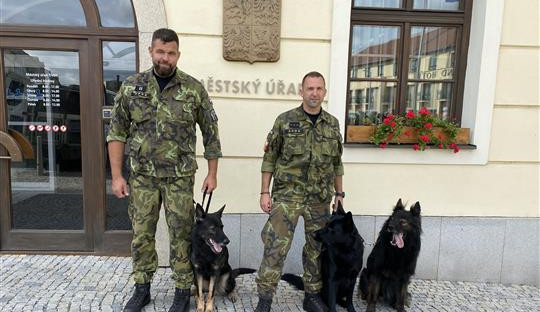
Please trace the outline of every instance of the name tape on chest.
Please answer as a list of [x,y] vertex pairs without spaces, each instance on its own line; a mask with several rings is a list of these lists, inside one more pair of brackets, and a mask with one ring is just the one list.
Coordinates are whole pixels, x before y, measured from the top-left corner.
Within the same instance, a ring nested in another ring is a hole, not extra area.
[[134,89],[131,93],[132,96],[142,96],[146,97],[147,95],[146,90],[147,92],[147,87],[144,85],[136,85]]
[[304,133],[304,129],[302,128],[289,128],[284,130],[285,134],[290,135],[300,135]]
[[296,121],[294,121],[288,123],[288,128],[283,130],[286,135],[300,135],[304,133],[304,128],[301,127],[300,122]]

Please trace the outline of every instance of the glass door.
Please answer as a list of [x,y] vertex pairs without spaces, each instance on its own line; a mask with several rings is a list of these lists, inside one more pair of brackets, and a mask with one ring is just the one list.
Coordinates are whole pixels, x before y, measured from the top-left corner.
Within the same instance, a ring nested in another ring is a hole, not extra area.
[[89,171],[88,159],[84,144],[86,137],[90,137],[91,133],[85,133],[85,124],[92,122],[92,114],[86,114],[89,104],[88,83],[88,53],[86,40],[52,40],[42,41],[34,39],[3,38],[0,44],[1,84],[4,92],[0,101],[0,131],[5,139],[15,141],[22,157],[14,158],[11,151],[5,146],[0,148],[0,184],[1,250],[56,250],[91,251],[93,247],[92,229],[91,188],[84,188],[92,183],[92,174],[84,178],[83,174]]

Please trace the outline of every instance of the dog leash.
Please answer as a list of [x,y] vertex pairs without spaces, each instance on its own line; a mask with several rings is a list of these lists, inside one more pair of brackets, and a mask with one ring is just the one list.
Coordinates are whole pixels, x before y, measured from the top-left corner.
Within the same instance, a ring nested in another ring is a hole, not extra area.
[[208,214],[209,207],[212,197],[213,192],[207,193],[208,188],[206,187],[204,191],[203,197],[201,205],[203,208],[204,206],[205,199],[207,194],[209,194],[209,198],[206,206],[205,213],[206,214]]

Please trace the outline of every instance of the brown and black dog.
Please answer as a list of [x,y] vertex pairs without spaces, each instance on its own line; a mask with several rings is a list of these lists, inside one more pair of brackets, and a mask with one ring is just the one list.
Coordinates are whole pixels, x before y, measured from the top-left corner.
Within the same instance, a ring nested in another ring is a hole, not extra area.
[[[229,264],[229,256],[227,245],[230,241],[223,231],[222,214],[224,210],[225,206],[216,212],[212,213],[206,213],[203,209],[201,205],[196,203],[196,221],[191,234],[192,241],[191,256],[191,261],[195,278],[196,293],[197,301],[197,312],[212,312],[214,309],[214,298],[215,294],[222,295],[227,295],[229,299],[233,302],[237,301],[237,296],[235,292],[236,283],[235,278],[241,274],[248,274],[256,271],[252,269],[245,269],[241,268],[233,270]],[[208,297],[205,305],[204,292],[208,292]]]

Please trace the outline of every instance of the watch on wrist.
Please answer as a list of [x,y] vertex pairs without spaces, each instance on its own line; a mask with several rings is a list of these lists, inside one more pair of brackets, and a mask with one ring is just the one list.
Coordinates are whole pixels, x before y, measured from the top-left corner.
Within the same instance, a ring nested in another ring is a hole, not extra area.
[[343,198],[345,197],[345,192],[335,192],[335,196],[339,196]]

